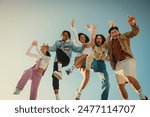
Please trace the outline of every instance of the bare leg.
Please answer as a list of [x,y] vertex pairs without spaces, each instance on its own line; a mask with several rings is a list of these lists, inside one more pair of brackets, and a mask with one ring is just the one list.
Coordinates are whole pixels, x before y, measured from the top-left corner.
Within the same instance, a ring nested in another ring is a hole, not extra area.
[[120,93],[125,100],[128,100],[128,94],[125,88],[125,84],[119,84],[119,89]]
[[86,68],[82,68],[81,71],[83,75],[83,79],[81,83],[79,88],[76,93],[76,100],[79,100],[81,95],[81,92],[86,86],[87,85],[90,78],[90,71],[85,69]]
[[80,89],[84,89],[86,86],[90,78],[90,70],[86,70],[85,68],[81,70],[84,70],[82,72],[83,78],[82,82],[80,86]]
[[84,61],[85,59],[86,61],[87,54],[86,56],[85,54],[81,56],[76,59],[74,65],[77,67],[81,67],[81,66]]
[[74,65],[70,68],[66,70],[67,75],[68,75],[73,72],[74,69],[77,68],[81,68],[83,64],[83,63],[86,59],[87,55],[83,54],[85,55],[82,55],[78,57],[75,58]]
[[129,76],[127,76],[128,80],[130,84],[134,89],[134,90],[138,90],[141,89],[140,85],[137,80],[133,77]]
[[138,95],[139,95],[140,99],[146,99],[147,98],[142,92],[142,91],[141,87],[139,83],[135,78],[131,76],[127,76],[129,82],[132,87]]

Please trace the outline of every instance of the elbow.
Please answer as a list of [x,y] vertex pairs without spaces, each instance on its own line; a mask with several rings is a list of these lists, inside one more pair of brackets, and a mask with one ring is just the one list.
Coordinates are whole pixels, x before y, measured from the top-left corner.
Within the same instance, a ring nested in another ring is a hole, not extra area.
[[140,31],[138,30],[137,30],[133,32],[133,36],[137,36],[138,35]]
[[133,28],[133,36],[137,36],[139,34],[140,30],[138,26],[137,26]]

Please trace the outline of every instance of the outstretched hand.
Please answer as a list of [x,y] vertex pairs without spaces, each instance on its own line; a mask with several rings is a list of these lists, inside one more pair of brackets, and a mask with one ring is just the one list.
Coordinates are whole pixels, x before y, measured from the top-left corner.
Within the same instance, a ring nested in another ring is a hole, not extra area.
[[91,33],[95,30],[96,30],[96,25],[91,24],[87,24],[86,26],[85,24],[85,28]]
[[84,27],[89,28],[96,29],[96,25],[90,24],[88,24]]
[[133,16],[128,16],[128,21],[131,26],[134,26],[136,24],[135,17]]
[[109,23],[110,28],[115,26],[115,22],[112,20],[110,20]]
[[37,46],[38,44],[38,42],[37,41],[33,41],[32,44],[32,46]]
[[74,27],[75,21],[75,19],[72,19],[71,22],[71,27]]

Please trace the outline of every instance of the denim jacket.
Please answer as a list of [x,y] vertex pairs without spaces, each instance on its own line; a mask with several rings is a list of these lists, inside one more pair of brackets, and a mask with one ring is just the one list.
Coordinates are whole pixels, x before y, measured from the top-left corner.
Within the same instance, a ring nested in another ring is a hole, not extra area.
[[[78,53],[82,53],[83,49],[84,51],[83,47],[78,47],[70,40],[65,41],[59,40],[57,40],[54,45],[49,47],[49,51],[54,52],[58,49],[62,49],[70,59],[72,55],[72,51]],[[57,59],[55,56],[55,61]]]

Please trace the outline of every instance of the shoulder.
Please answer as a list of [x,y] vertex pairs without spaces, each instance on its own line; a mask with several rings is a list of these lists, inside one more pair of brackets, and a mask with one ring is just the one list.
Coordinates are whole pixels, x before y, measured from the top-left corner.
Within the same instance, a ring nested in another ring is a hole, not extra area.
[[70,40],[69,39],[66,43],[70,44],[71,45],[75,44]]
[[63,40],[58,40],[54,43],[61,43],[62,41]]

